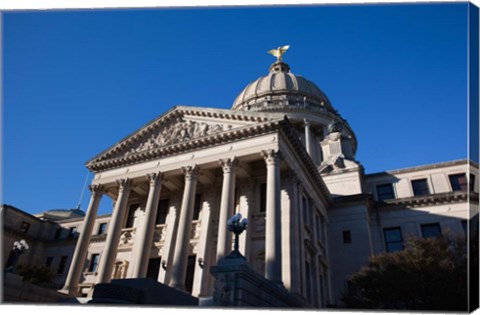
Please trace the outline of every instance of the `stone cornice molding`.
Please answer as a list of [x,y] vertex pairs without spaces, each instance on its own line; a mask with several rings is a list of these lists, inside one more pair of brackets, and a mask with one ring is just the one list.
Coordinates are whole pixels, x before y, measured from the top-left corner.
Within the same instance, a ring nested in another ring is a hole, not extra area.
[[96,160],[93,160],[87,164],[87,168],[92,171],[101,171],[146,161],[161,157],[166,157],[179,154],[232,142],[233,141],[246,139],[265,134],[276,130],[284,119],[279,120],[268,121],[264,123],[255,124],[229,130],[203,137],[189,140],[175,144],[164,146],[146,151],[136,153],[126,156],[107,158],[107,155]]
[[428,206],[448,204],[456,203],[473,201],[478,202],[479,198],[479,193],[455,192],[448,192],[446,193],[442,193],[423,196],[411,197],[396,199],[387,200],[382,202],[376,202],[376,207],[380,210],[385,210],[401,208],[409,207]]

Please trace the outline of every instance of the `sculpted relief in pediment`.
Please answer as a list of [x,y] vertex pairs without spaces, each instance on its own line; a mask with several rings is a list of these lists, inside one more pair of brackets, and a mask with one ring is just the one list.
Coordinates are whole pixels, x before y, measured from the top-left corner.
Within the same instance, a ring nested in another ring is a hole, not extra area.
[[202,122],[194,121],[188,120],[190,121],[180,121],[171,124],[154,132],[148,137],[146,137],[131,147],[125,154],[128,155],[153,149],[164,146],[171,145],[221,132],[230,129],[231,125],[217,124],[209,124]]

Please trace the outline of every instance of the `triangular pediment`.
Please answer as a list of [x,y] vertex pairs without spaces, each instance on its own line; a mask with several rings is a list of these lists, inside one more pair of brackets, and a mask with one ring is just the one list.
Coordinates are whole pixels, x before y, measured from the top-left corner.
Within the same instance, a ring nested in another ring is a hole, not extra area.
[[137,156],[167,147],[178,146],[185,143],[210,137],[215,135],[250,126],[263,123],[277,119],[282,116],[274,114],[251,113],[228,110],[195,107],[179,106],[159,117],[154,120],[87,162],[88,167],[99,162],[114,159],[123,158],[127,159],[133,156]]

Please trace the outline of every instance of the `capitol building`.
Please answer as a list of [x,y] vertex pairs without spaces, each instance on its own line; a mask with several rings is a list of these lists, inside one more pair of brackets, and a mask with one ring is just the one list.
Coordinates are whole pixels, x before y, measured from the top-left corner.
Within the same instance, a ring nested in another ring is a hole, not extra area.
[[[88,301],[97,283],[109,283],[114,279],[149,278],[203,300],[211,299],[216,281],[209,270],[232,251],[233,237],[226,223],[236,212],[248,220],[247,230],[239,236],[239,250],[253,270],[303,301],[308,307],[319,308],[340,305],[343,292],[348,289],[350,276],[367,264],[369,257],[380,253],[402,250],[408,235],[428,237],[447,232],[466,236],[468,223],[478,212],[478,163],[465,159],[368,174],[356,157],[358,144],[355,132],[337,110],[327,96],[314,82],[294,73],[295,67],[284,62],[279,47],[276,60],[263,75],[250,83],[236,96],[230,109],[189,106],[175,106],[89,160],[85,166],[95,175],[90,185],[90,202],[86,211],[51,211],[32,216],[12,206],[4,205],[4,235],[3,258],[7,257],[14,241],[22,238],[37,249],[21,256],[20,260],[52,268],[59,291]],[[114,205],[110,215],[97,215],[102,197],[111,199]]]

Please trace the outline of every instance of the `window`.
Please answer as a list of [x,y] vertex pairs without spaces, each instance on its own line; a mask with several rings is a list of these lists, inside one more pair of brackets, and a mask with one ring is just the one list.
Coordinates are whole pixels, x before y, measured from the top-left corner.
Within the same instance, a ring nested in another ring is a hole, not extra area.
[[466,192],[467,190],[467,179],[464,173],[460,174],[457,174],[449,175],[449,178],[452,188],[453,191],[462,191]]
[[197,255],[190,255],[192,256],[188,256],[187,268],[186,272],[185,283],[185,287],[186,291],[191,293],[193,288],[193,283],[195,270],[196,256]]
[[431,224],[422,224],[421,226],[422,236],[425,238],[433,237],[437,237],[441,235],[441,231],[440,224],[438,223],[433,223]]
[[69,233],[68,237],[71,238],[76,238],[78,236],[77,227],[72,227],[69,229]]
[[260,212],[264,213],[266,210],[266,184],[261,184],[260,187]]
[[394,186],[390,183],[385,184],[377,185],[376,190],[377,188],[377,195],[378,201],[382,201],[390,199],[394,199],[395,197],[393,187]]
[[154,280],[157,281],[161,263],[161,257],[157,258],[154,258],[150,259],[148,264],[146,278],[149,278]]
[[468,237],[468,221],[466,220],[461,220],[461,224],[464,232],[466,237],[467,235]]
[[312,282],[311,270],[310,263],[307,261],[305,261],[306,284],[307,294],[307,298],[309,303],[312,303],[313,298],[312,295],[312,285],[311,280]]
[[322,236],[321,236],[322,234],[321,223],[320,219],[318,215],[315,215],[316,226],[317,238],[318,240],[322,241]]
[[67,260],[68,256],[62,256],[59,263],[57,271],[57,274],[63,274],[65,270]]
[[21,228],[20,228],[23,233],[27,233],[29,229],[30,225],[30,224],[24,221],[23,221],[21,225]]
[[100,223],[99,226],[97,234],[100,235],[102,235],[106,234],[107,230],[107,223]]
[[126,221],[125,228],[132,228],[134,225],[135,218],[135,214],[140,205],[138,204],[133,204],[129,209],[128,216]]
[[413,180],[412,183],[411,181],[414,194],[414,196],[420,196],[429,195],[430,193],[428,185],[427,179],[420,179],[418,180]]
[[99,254],[92,254],[89,267],[88,270],[88,272],[95,272],[97,269],[99,262]]
[[303,218],[304,224],[307,225],[309,224],[308,219],[309,219],[309,215],[308,200],[305,196],[302,196],[302,200]]
[[53,260],[53,257],[47,257],[45,265],[47,268],[50,268],[52,264]]
[[384,229],[384,234],[386,246],[386,251],[388,252],[392,252],[399,251],[403,250],[403,240],[400,227],[396,227],[392,228],[388,228]]
[[346,230],[342,232],[343,238],[343,243],[346,244],[350,244],[352,242],[351,238],[351,234],[350,230]]
[[471,173],[469,177],[470,181],[469,185],[470,189],[470,192],[473,192],[474,191],[475,183],[475,176],[472,174]]
[[62,229],[60,228],[58,228],[55,233],[54,237],[54,241],[55,240],[61,239],[60,238],[62,232]]
[[158,209],[157,213],[156,222],[157,226],[159,224],[165,224],[167,215],[168,215],[169,205],[169,199],[164,199],[159,201]]
[[197,220],[199,219],[199,215],[201,210],[201,194],[196,194],[195,196],[194,207],[193,220]]

